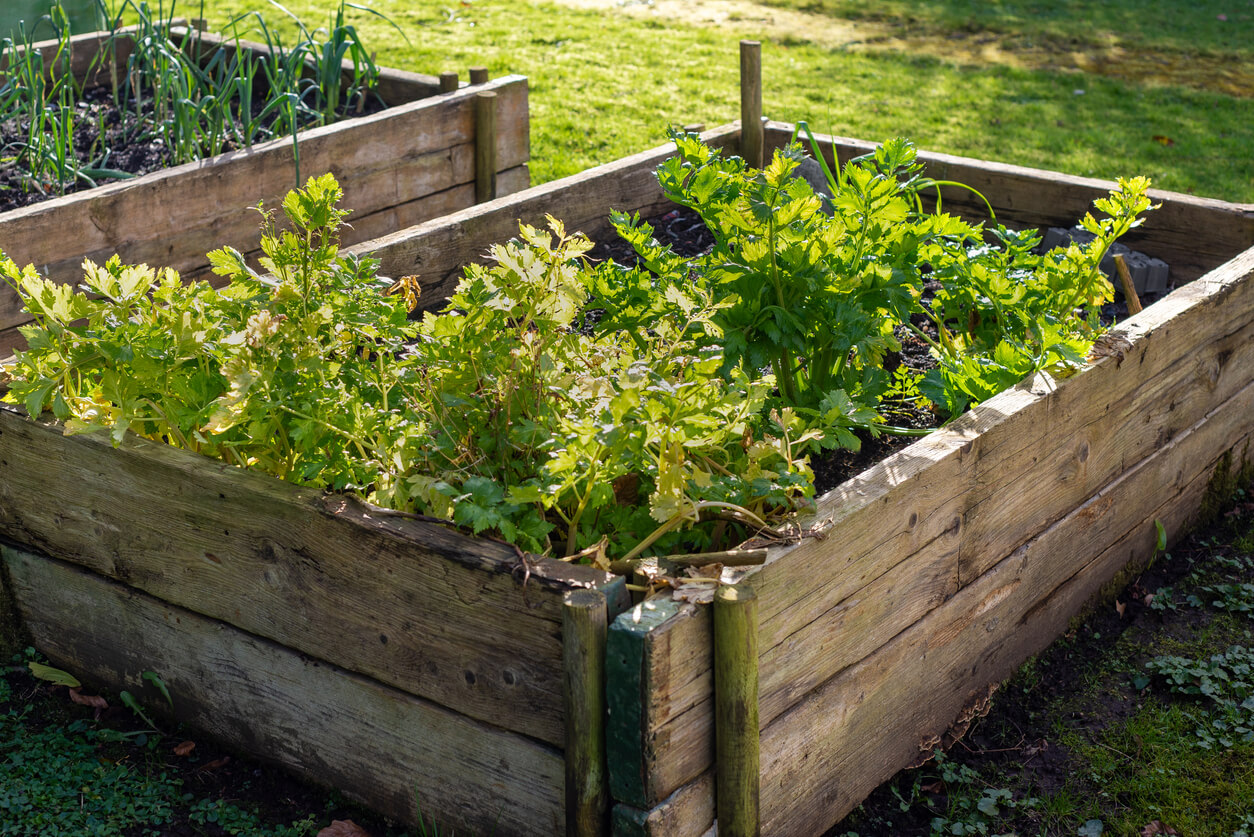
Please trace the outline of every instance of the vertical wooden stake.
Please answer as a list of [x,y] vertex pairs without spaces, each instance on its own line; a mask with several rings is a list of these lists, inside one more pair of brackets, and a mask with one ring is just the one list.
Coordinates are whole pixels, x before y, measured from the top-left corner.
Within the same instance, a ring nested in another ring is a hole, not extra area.
[[475,203],[483,203],[496,198],[496,102],[497,94],[493,91],[482,91],[476,94],[474,115],[475,121]]
[[459,80],[457,72],[453,71],[443,72],[439,75],[439,89],[440,93],[444,93],[455,92],[459,86]]
[[1133,315],[1140,313],[1143,309],[1132,278],[1122,254],[1115,254],[1113,258],[1121,283],[1129,313]]
[[596,590],[578,590],[566,594],[563,610],[563,652],[566,729],[565,748],[566,834],[570,837],[594,837],[605,834],[609,802],[607,778],[605,724],[605,660],[608,625],[607,601],[604,594]]
[[713,608],[716,763],[716,815],[719,837],[756,837],[760,834],[759,811],[759,743],[758,612],[756,592],[744,584],[733,586],[721,586],[715,595]]
[[763,161],[764,136],[762,126],[761,46],[760,41],[742,40],[740,44],[741,127],[741,155],[750,167],[761,168]]
[[479,66],[469,68],[469,76],[471,85],[479,85],[487,83],[490,78],[488,68]]

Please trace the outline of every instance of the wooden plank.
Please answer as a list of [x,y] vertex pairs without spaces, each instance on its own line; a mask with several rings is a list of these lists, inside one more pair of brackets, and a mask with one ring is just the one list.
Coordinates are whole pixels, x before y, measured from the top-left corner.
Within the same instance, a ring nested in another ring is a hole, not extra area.
[[[965,584],[1118,475],[1250,381],[1254,360],[1254,250],[1207,280],[1181,289],[1116,331],[1129,345],[1126,363],[1108,356],[1071,380],[1031,389],[1021,387],[990,400],[948,429],[908,448],[820,500],[818,518],[832,517],[840,537],[804,543],[773,555],[766,566],[749,572],[762,598],[764,718],[786,709],[789,691],[800,694],[860,656],[865,647],[825,658],[822,637],[833,629],[825,621],[869,583],[924,547],[937,556],[957,548],[957,585]],[[908,597],[890,634],[907,624],[927,602]],[[933,598],[946,592],[938,580]],[[815,567],[831,568],[816,576]]]
[[713,688],[712,657],[713,632],[709,609],[654,598],[621,615],[611,626],[607,646],[608,711],[607,742],[611,794],[615,801],[645,811],[654,808],[696,774],[684,775],[690,760],[671,758],[676,753],[696,753],[691,760],[707,766],[714,762],[713,712],[710,703]]
[[757,594],[748,583],[721,586],[716,590],[713,602],[716,764],[716,816],[724,837],[757,837],[761,834],[759,810],[760,748]]
[[[820,833],[854,808],[876,787],[915,759],[973,702],[1060,635],[1070,620],[1110,579],[1153,554],[1156,537],[1155,521],[1162,522],[1172,541],[1186,529],[1197,512],[1215,468],[1229,450],[1239,466],[1254,439],[1249,420],[1254,411],[1253,384],[1001,562],[976,581],[875,652],[834,676],[765,728],[762,734],[763,833]],[[709,806],[710,818],[689,824],[695,834],[712,821],[713,784],[690,807]],[[1145,496],[1158,496],[1162,502],[1143,504]]]
[[564,741],[566,834],[570,837],[599,837],[605,833],[609,804],[605,743],[605,651],[608,626],[607,598],[597,590],[578,590],[567,594],[564,599],[563,638],[564,682],[566,734]]
[[299,653],[158,600],[65,563],[3,548],[4,563],[10,568],[22,610],[39,649],[56,665],[114,691],[128,689],[155,712],[164,710],[164,700],[139,677],[143,671],[156,671],[172,695],[175,718],[236,747],[301,774],[304,778],[339,790],[388,816],[415,826],[421,814],[458,833],[562,834],[563,761],[560,752],[529,739],[465,717],[353,673],[308,659]]
[[[505,241],[517,235],[519,221],[544,228],[546,213],[564,220],[568,230],[579,230],[596,239],[610,233],[608,214],[611,209],[638,211],[646,217],[673,205],[664,198],[653,176],[655,169],[675,151],[672,143],[570,177],[544,184],[350,248],[350,252],[369,253],[382,261],[381,272],[389,276],[414,275],[422,277],[424,298],[433,306],[451,294],[465,264],[484,261],[484,253],[491,244]],[[726,147],[738,141],[738,128],[727,126],[703,134],[712,145]]]
[[[127,262],[147,261],[183,271],[205,266],[207,250],[228,244],[244,250],[257,239],[257,217],[251,208],[261,200],[274,207],[296,183],[291,139],[279,139],[207,160],[183,165],[5,213],[0,220],[0,246],[19,264],[33,263],[50,278],[66,282],[78,281],[83,253],[103,257],[118,251]],[[301,132],[301,175],[332,171],[345,189],[344,205],[365,212],[380,208],[378,200],[402,203],[455,185],[440,167],[441,159],[461,162],[461,182],[472,182],[473,91],[417,102],[353,120]],[[498,92],[498,161],[504,170],[526,163],[529,139],[526,80],[508,75],[483,86]],[[12,289],[0,287],[0,329],[27,320]],[[388,174],[399,162],[405,174],[389,182]],[[69,254],[65,249],[67,234],[77,243]],[[355,240],[351,229],[345,236],[346,244]],[[399,190],[407,187],[417,190],[409,195]]]
[[715,817],[714,796],[714,775],[711,771],[691,783],[680,788],[652,809],[641,810],[625,805],[616,805],[612,812],[611,833],[616,837],[694,837],[705,834]]
[[[1128,346],[1125,362],[1110,356],[1067,382],[1018,388],[999,396],[953,425],[891,457],[820,500],[818,518],[833,520],[830,537],[772,551],[766,566],[750,572],[762,606],[762,721],[767,724],[802,696],[920,618],[982,572],[1166,442],[1205,411],[1249,382],[1254,365],[1254,282],[1246,278],[1254,268],[1252,251],[1155,305],[1120,329]],[[689,669],[673,688],[652,691],[642,712],[641,740],[652,744],[641,767],[652,804],[711,765],[709,686]],[[690,618],[658,628],[654,667],[665,672],[710,664],[693,649],[707,629]],[[1032,485],[1031,495],[1014,487]]]
[[470,538],[445,527],[390,515],[347,496],[317,493],[147,440],[130,438],[117,450],[100,434],[64,437],[57,426],[29,421],[9,407],[0,411],[0,537],[115,578],[166,601],[221,620],[493,724],[560,746],[563,739],[560,630],[562,594],[571,589],[603,585],[611,601],[623,601],[622,580],[601,572],[546,559],[530,560],[525,571],[514,549],[494,541]]
[[1021,662],[1049,645],[1087,601],[1126,567],[1147,560],[1153,553],[1156,521],[1161,521],[1173,540],[1196,514],[1221,453],[1231,450],[1239,462],[1254,435],[1250,431],[1254,407],[1253,384],[1004,560],[882,649],[833,678],[763,731],[763,829],[765,833],[818,833],[856,806],[872,789],[930,747],[931,737],[942,734],[964,707],[1013,672]]
[[[1074,226],[1092,207],[1093,200],[1106,195],[1116,184],[1112,181],[1072,176],[1049,171],[920,150],[919,158],[928,176],[963,183],[981,192],[995,208],[1000,221],[1012,226]],[[1254,204],[1236,204],[1153,189],[1149,195],[1163,206],[1148,215],[1145,224],[1121,240],[1168,262],[1175,282],[1194,280],[1217,264],[1254,245]],[[981,200],[965,190],[947,188],[944,192],[944,208],[979,220],[988,218]],[[876,143],[843,137],[815,135],[822,145],[834,150],[842,162],[875,149]],[[786,123],[771,122],[767,127],[766,141],[768,153],[788,141],[794,128]]]

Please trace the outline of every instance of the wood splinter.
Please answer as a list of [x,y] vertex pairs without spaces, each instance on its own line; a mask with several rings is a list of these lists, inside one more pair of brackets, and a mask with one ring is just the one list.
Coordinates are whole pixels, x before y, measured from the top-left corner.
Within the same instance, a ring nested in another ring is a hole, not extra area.
[[1143,308],[1124,258],[1123,254],[1114,254],[1113,259],[1118,273],[1129,312],[1132,315],[1140,313]]

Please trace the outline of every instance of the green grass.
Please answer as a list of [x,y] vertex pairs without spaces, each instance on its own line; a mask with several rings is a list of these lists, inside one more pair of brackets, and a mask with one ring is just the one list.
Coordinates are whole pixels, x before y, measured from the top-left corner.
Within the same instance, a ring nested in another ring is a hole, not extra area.
[[[807,121],[831,133],[875,140],[905,134],[927,149],[1104,178],[1145,173],[1161,188],[1232,200],[1254,201],[1254,101],[1177,86],[1131,84],[1103,77],[1000,66],[965,66],[928,56],[856,53],[814,45],[803,31],[763,45],[764,112],[773,118]],[[661,16],[637,18],[622,13],[581,10],[536,0],[477,0],[467,5],[424,1],[373,0],[370,7],[392,19],[408,36],[409,42],[384,22],[360,12],[354,20],[384,65],[431,73],[483,64],[496,75],[511,71],[527,75],[531,85],[533,182],[545,182],[662,143],[667,125],[720,124],[739,118],[737,39],[758,34],[751,22],[735,22],[716,28],[688,25]],[[265,0],[220,0],[205,5],[205,14],[216,28],[245,11],[258,10],[275,20],[280,16]],[[286,6],[312,24],[326,17],[320,3],[294,0]],[[1003,25],[1031,27],[1011,14]],[[1131,4],[1102,4],[1131,7],[1130,19],[1146,13]]]
[[1073,738],[1063,739],[1077,761],[1089,765],[1084,785],[1100,789],[1098,797],[1078,809],[1072,820],[1101,819],[1110,834],[1136,834],[1148,823],[1156,819],[1191,837],[1226,837],[1236,830],[1243,816],[1254,812],[1254,742],[1236,742],[1231,748],[1205,749],[1196,746],[1194,730],[1207,719],[1205,709],[1152,699],[1124,724],[1090,742]]
[[1117,43],[1155,50],[1177,50],[1192,54],[1226,53],[1247,57],[1254,54],[1254,39],[1249,38],[1254,17],[1254,5],[1247,0],[1197,0],[1184,7],[1176,0],[1125,0],[1093,3],[1082,0],[1011,0],[927,0],[877,0],[873,4],[864,0],[764,0],[769,5],[798,9],[835,17],[901,21],[914,25],[949,30],[989,30],[1006,33],[1023,33],[1082,42]]

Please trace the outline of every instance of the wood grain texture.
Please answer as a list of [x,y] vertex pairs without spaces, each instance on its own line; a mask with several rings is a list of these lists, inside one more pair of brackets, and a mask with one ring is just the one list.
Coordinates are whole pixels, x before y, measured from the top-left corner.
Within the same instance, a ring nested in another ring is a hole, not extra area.
[[171,693],[175,718],[224,742],[293,770],[313,782],[340,790],[388,816],[416,826],[420,812],[458,833],[488,833],[547,836],[563,833],[563,764],[560,752],[532,740],[468,718],[369,679],[311,659],[222,623],[168,604],[63,562],[3,548],[4,563],[10,568],[19,601],[38,648],[57,666],[114,691],[129,689],[146,706],[161,712],[165,702],[139,675],[154,670]]
[[723,837],[758,837],[761,833],[759,811],[760,759],[757,595],[749,584],[719,586],[713,604],[716,759],[716,815]]
[[598,837],[605,834],[608,821],[609,799],[605,744],[605,663],[608,614],[606,597],[598,590],[575,590],[564,596],[563,635],[564,681],[566,733],[564,745],[566,834],[570,837]]
[[641,810],[625,805],[616,805],[612,812],[611,829],[612,837],[697,837],[706,833],[715,817],[714,795],[714,773],[710,772],[679,789],[650,810]]
[[607,645],[608,707],[607,740],[611,794],[615,801],[643,811],[651,810],[693,777],[691,762],[708,767],[715,759],[713,716],[710,703],[713,687],[713,629],[709,609],[662,600],[651,600],[620,615],[611,626]]
[[[1002,560],[980,578],[886,644],[821,685],[762,730],[762,833],[821,833],[854,808],[871,791],[925,751],[969,705],[1010,674],[1024,659],[1044,649],[1110,579],[1153,554],[1156,537],[1155,520],[1163,523],[1171,541],[1188,527],[1207,489],[1212,472],[1228,451],[1237,465],[1249,461],[1254,385],[1250,385],[1059,521]],[[713,787],[688,806],[713,805]],[[682,833],[701,833],[699,820]]]
[[1153,553],[1156,519],[1174,539],[1195,515],[1221,452],[1231,450],[1239,463],[1251,440],[1250,417],[1254,415],[1253,384],[998,564],[894,640],[817,689],[763,731],[763,833],[819,833],[857,805],[864,796],[927,748],[932,736],[941,735],[964,708],[1010,674],[1026,659],[1048,646],[1093,595],[1125,568],[1147,560]]
[[[282,139],[0,214],[0,247],[19,264],[31,263],[56,281],[77,282],[84,256],[100,262],[116,252],[129,263],[146,262],[190,272],[206,266],[205,252],[227,244],[245,251],[256,244],[259,218],[253,209],[260,200],[275,207],[287,191],[297,185],[291,139]],[[343,206],[366,215],[473,182],[473,90],[414,102],[300,134],[300,175],[334,172],[344,191]],[[526,163],[529,152],[529,124],[526,79],[507,75],[480,87],[498,93],[497,161],[502,170],[514,170]],[[0,330],[28,320],[13,290],[0,288]],[[344,234],[345,245],[362,239],[351,226]],[[513,176],[501,185],[519,185]]]
[[[1072,176],[1044,170],[920,150],[926,176],[968,184],[983,194],[996,210],[998,220],[1010,226],[1074,226],[1085,213],[1092,210],[1092,200],[1106,195],[1116,184],[1112,181]],[[1174,282],[1190,281],[1254,244],[1254,204],[1237,204],[1151,189],[1150,197],[1162,207],[1148,215],[1144,224],[1120,240],[1168,262]],[[980,220],[988,217],[982,201],[965,189],[945,188],[943,202],[945,209]],[[833,150],[842,162],[873,150],[877,143],[843,137],[816,135],[830,161]],[[767,155],[788,141],[794,129],[791,124],[768,122],[766,137]]]
[[603,585],[617,614],[626,595],[620,578],[546,559],[529,560],[525,569],[514,549],[491,540],[473,539],[442,526],[393,516],[343,495],[325,495],[146,440],[131,438],[118,450],[98,434],[65,437],[55,425],[35,423],[4,407],[0,416],[0,537],[88,568],[153,595],[483,720],[561,747],[563,740],[561,637],[561,596],[569,590]]
[[[354,213],[349,219],[357,237],[366,238],[387,235],[430,218],[446,215],[473,203],[473,186],[469,183],[463,183],[445,190],[368,214]],[[530,178],[528,166],[524,164],[500,173],[498,177],[499,188],[504,192],[512,193],[527,188]],[[15,325],[7,329],[0,329],[0,362],[17,350],[25,348],[26,343]],[[220,278],[210,273],[206,267],[184,271],[181,275],[184,280],[204,279],[215,285],[221,285]],[[240,248],[249,262],[256,267],[260,249],[250,250]],[[205,250],[217,248],[207,233],[202,244]]]

